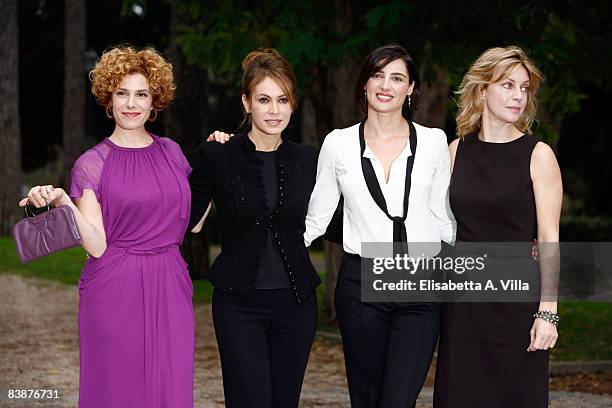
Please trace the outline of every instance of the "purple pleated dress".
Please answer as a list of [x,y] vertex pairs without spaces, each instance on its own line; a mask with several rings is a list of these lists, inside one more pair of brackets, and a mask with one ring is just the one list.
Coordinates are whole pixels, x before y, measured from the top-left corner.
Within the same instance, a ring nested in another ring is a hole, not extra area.
[[190,201],[190,191],[187,178],[191,170],[179,146],[169,139],[153,136],[153,144],[143,148],[126,148],[117,146],[107,139],[86,152],[77,160],[72,171],[71,198],[81,197],[85,188],[93,190],[101,206],[108,248],[100,258],[88,257],[79,282],[80,306],[78,319],[80,342],[80,408],[193,408],[193,375],[195,332],[191,282],[186,264],[178,250],[188,224]]

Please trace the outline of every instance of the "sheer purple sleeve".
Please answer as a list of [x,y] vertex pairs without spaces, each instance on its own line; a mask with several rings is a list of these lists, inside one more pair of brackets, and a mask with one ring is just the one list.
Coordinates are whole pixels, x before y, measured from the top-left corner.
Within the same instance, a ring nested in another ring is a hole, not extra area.
[[73,167],[71,173],[71,183],[70,196],[72,199],[82,197],[84,189],[89,189],[94,192],[99,203],[100,200],[98,188],[99,187],[100,177],[105,159],[105,155],[98,145],[86,152],[78,158]]
[[191,173],[192,169],[190,165],[182,151],[180,145],[171,139],[164,137],[163,136],[162,140],[168,147],[172,155],[172,156],[183,171],[187,178]]

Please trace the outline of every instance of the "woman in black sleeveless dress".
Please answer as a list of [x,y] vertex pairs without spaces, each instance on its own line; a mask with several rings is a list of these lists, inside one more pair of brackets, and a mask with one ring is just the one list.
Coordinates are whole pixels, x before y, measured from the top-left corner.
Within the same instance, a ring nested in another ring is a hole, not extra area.
[[[459,138],[450,145],[453,167],[450,188],[450,203],[457,222],[457,241],[482,242],[558,242],[558,229],[562,195],[561,175],[554,154],[548,146],[529,134],[536,110],[535,94],[542,77],[533,63],[519,47],[492,48],[481,55],[464,77],[460,90],[459,111],[457,121]],[[460,407],[535,408],[548,406],[548,349],[553,347],[557,338],[556,321],[557,304],[543,297],[540,302],[448,303],[444,305],[435,385],[434,408]],[[551,312],[543,313],[534,318],[534,312]]]

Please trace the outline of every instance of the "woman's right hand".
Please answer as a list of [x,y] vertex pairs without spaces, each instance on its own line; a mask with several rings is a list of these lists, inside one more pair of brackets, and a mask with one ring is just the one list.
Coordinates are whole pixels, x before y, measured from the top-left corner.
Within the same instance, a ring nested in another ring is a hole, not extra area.
[[68,205],[72,202],[65,191],[61,188],[55,188],[51,185],[44,185],[42,186],[36,186],[30,189],[27,197],[22,199],[19,203],[19,206],[24,207],[29,203],[38,208],[45,207],[51,203],[55,206]]
[[208,139],[207,137],[207,142],[214,141],[221,143],[223,143],[227,142],[230,138],[234,136],[234,134],[229,134],[218,130],[209,135]]
[[38,208],[45,207],[51,202],[55,207],[64,205],[68,206],[72,209],[75,219],[77,227],[80,233],[82,245],[86,252],[92,256],[98,258],[103,255],[107,247],[106,236],[104,228],[104,223],[100,205],[93,190],[89,189],[84,189],[82,197],[76,199],[76,206],[63,188],[55,188],[49,184],[42,186],[36,186],[29,190],[28,196],[20,201],[19,205],[23,207],[29,203]]

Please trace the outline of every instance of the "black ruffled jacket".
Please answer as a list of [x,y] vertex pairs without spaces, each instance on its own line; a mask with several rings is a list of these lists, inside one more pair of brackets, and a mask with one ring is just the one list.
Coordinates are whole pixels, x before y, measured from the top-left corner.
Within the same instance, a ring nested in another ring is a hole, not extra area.
[[277,152],[277,171],[278,201],[271,215],[266,216],[266,201],[262,178],[262,162],[254,156],[255,146],[245,133],[232,138],[224,144],[213,142],[204,142],[199,149],[199,155],[189,179],[192,193],[192,199],[189,231],[196,225],[213,198],[219,218],[222,251],[211,267],[208,278],[218,289],[234,293],[246,294],[253,290],[260,259],[267,239],[268,228],[278,246],[294,294],[298,302],[310,296],[320,280],[310,260],[303,238],[305,227],[305,218],[311,193],[314,187],[316,176],[317,151],[314,147],[303,145],[284,139]]

